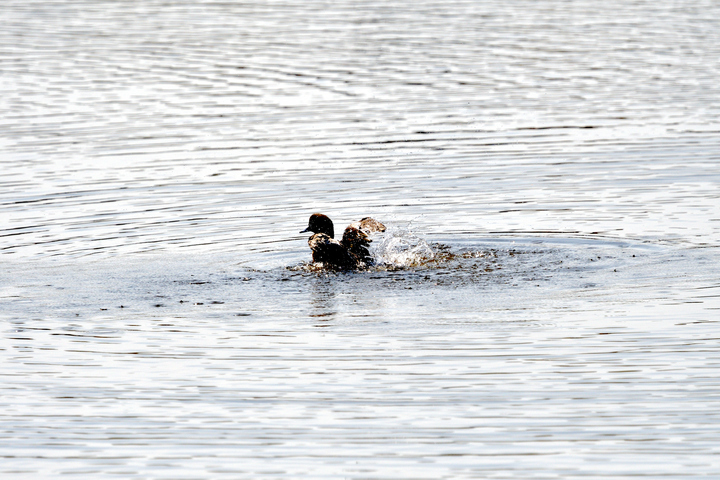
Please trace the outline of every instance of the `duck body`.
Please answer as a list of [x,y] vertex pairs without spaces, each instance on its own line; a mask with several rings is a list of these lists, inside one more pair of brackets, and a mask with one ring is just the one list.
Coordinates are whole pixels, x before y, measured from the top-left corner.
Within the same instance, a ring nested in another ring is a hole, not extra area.
[[340,242],[323,233],[315,233],[309,238],[308,243],[312,251],[312,259],[314,263],[322,263],[333,268],[345,270],[353,270],[359,267],[360,261],[358,257],[352,253]]
[[344,270],[352,270],[362,268],[372,264],[373,260],[368,248],[371,241],[369,237],[371,233],[385,231],[386,227],[381,223],[369,217],[353,223],[346,228],[340,241],[334,239],[334,226],[330,218],[322,214],[316,213],[310,217],[307,229],[299,233],[313,232],[313,235],[309,238],[308,243],[312,251],[313,262],[322,263],[330,268]]

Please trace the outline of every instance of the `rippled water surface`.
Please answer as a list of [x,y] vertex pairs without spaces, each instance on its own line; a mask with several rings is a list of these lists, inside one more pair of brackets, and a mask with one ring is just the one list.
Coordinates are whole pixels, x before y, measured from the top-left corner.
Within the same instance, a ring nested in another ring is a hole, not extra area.
[[[720,275],[720,5],[716,2],[577,1],[261,2],[7,1],[0,10],[0,355],[0,472],[3,478],[639,478],[710,478],[720,473]],[[331,215],[338,229],[368,214],[389,226],[372,244],[379,265],[363,272],[330,272],[309,268],[310,253],[302,230],[313,211]]]

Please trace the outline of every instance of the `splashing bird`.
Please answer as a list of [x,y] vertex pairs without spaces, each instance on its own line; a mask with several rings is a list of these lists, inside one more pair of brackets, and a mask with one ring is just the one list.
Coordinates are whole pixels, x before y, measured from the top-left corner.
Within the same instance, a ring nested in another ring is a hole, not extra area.
[[299,233],[313,232],[313,235],[309,238],[308,243],[312,251],[312,258],[314,263],[321,263],[330,268],[344,270],[351,270],[365,268],[373,263],[373,259],[368,249],[370,242],[369,235],[375,232],[382,232],[387,229],[383,224],[369,217],[365,217],[359,221],[351,223],[344,231],[343,236],[340,241],[334,239],[334,225],[330,218],[320,213],[315,213],[310,216],[308,227]]

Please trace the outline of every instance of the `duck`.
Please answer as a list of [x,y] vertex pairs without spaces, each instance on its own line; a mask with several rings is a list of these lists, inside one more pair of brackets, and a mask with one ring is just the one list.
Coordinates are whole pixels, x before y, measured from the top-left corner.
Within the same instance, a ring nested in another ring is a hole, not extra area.
[[373,259],[368,249],[370,242],[369,235],[376,232],[383,232],[387,229],[382,223],[370,217],[366,217],[349,225],[344,231],[340,241],[334,239],[334,224],[328,216],[319,213],[315,213],[310,216],[307,228],[299,233],[313,232],[313,235],[309,238],[308,243],[312,251],[312,259],[314,263],[320,263],[329,268],[339,270],[357,270],[372,265]]

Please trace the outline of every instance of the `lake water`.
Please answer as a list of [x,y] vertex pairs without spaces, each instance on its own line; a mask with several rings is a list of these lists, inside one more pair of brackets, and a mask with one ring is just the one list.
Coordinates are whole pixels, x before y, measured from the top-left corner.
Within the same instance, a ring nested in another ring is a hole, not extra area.
[[[8,0],[0,10],[0,323],[0,473],[3,478],[119,478],[156,479],[319,478],[375,479],[388,478],[718,478],[720,464],[720,3],[707,1],[539,1],[289,2]],[[372,244],[380,265],[365,272],[318,272],[308,268],[307,219],[313,211],[328,214],[338,229],[369,214],[389,226]]]

